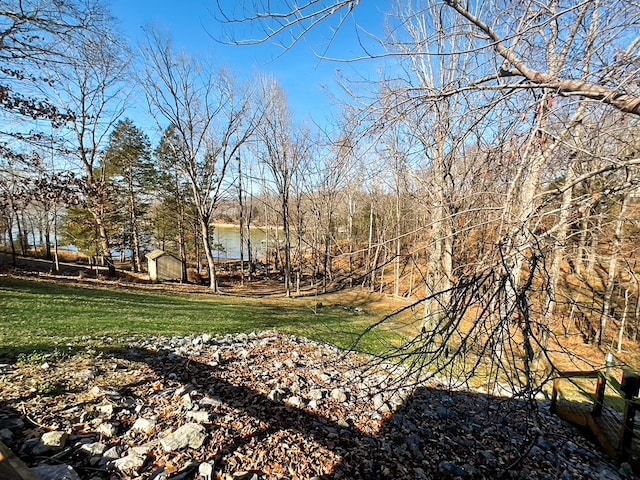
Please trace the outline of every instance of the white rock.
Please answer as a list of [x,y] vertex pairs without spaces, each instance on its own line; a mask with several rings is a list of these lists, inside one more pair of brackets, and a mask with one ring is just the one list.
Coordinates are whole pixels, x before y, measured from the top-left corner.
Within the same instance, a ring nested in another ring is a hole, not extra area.
[[336,401],[340,403],[343,403],[347,401],[347,394],[341,389],[335,388],[337,389],[332,390],[331,394],[331,398]]
[[112,437],[116,435],[116,428],[113,424],[109,423],[104,423],[100,425],[99,425],[97,429],[97,432],[107,437]]
[[297,396],[290,396],[286,401],[286,403],[290,406],[297,408],[301,407],[302,403],[302,400]]
[[279,389],[274,389],[267,395],[268,399],[272,401],[277,402],[281,401],[282,397],[283,396],[285,392],[283,390]]
[[42,435],[41,440],[42,444],[47,447],[54,448],[62,448],[65,444],[68,437],[67,433],[60,431],[54,431],[50,432],[47,432]]
[[197,423],[204,423],[206,424],[211,423],[209,413],[204,411],[190,411],[186,412],[186,418],[192,420]]
[[196,423],[187,423],[160,440],[162,446],[165,452],[169,452],[182,449],[188,447],[198,449],[202,446],[207,436],[205,428],[201,425]]
[[156,421],[152,419],[138,418],[134,423],[131,429],[133,431],[138,431],[147,434],[151,434],[154,430],[156,426]]
[[314,389],[310,390],[308,395],[310,399],[315,400],[320,400],[325,397],[324,396],[324,391],[321,389]]
[[103,416],[107,418],[110,418],[113,414],[113,405],[111,404],[106,404],[102,405],[99,405],[97,408],[98,412]]
[[222,364],[224,359],[223,358],[221,351],[217,350],[213,353],[213,358],[216,363],[218,364]]
[[191,393],[187,393],[181,397],[182,403],[185,407],[189,408],[189,409],[193,407],[193,402],[191,397]]
[[213,480],[213,465],[210,463],[206,462],[199,464],[199,469],[198,471],[199,475],[203,477],[203,480]]
[[106,451],[107,447],[106,445],[100,442],[95,442],[93,443],[83,444],[80,448],[80,450],[89,454],[93,456],[102,455]]
[[143,466],[146,461],[147,457],[146,455],[140,455],[132,452],[124,457],[117,459],[113,461],[113,466],[117,469],[126,474],[132,474],[137,473],[139,469]]

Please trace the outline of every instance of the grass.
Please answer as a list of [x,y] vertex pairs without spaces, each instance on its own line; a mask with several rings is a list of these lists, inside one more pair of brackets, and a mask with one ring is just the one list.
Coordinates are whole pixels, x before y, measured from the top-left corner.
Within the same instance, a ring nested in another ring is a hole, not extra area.
[[[183,295],[74,286],[0,276],[0,355],[13,355],[23,352],[101,344],[122,345],[133,338],[156,336],[184,336],[205,333],[216,335],[256,332],[272,329],[333,344],[341,348],[351,348],[367,327],[392,311],[391,307],[379,307],[368,309],[366,314],[358,314],[339,305],[329,305],[317,308],[314,300],[276,298],[262,299],[209,295]],[[365,337],[357,345],[358,350],[376,354],[383,353],[390,345],[401,341],[401,336],[388,329]]]

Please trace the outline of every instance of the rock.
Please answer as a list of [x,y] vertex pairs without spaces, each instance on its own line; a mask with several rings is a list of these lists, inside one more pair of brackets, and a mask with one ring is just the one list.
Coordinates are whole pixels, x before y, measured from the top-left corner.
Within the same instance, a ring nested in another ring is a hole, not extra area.
[[101,455],[106,451],[107,447],[106,445],[100,442],[95,442],[91,443],[83,444],[80,448],[80,450],[87,453],[92,456],[97,456]]
[[156,425],[156,421],[152,419],[138,418],[134,423],[131,430],[135,432],[140,432],[144,433],[148,435],[153,433]]
[[633,470],[631,466],[628,462],[623,462],[620,466],[618,470],[618,472],[623,478],[628,479],[632,479],[634,478],[634,474]]
[[314,400],[320,400],[324,398],[324,391],[321,389],[313,389],[311,390],[310,390],[308,395],[309,399]]
[[406,441],[407,445],[413,456],[419,459],[423,458],[422,457],[421,448],[421,442],[419,436],[412,434],[407,437]]
[[176,389],[174,395],[177,397],[182,397],[195,391],[195,387],[191,384],[187,384],[180,387]]
[[40,465],[31,469],[35,476],[40,480],[80,480],[80,477],[72,467],[67,465]]
[[382,394],[379,393],[374,396],[372,400],[373,402],[373,406],[375,410],[380,410],[385,404],[384,398],[383,398]]
[[479,454],[482,462],[489,467],[493,468],[496,464],[496,458],[494,454],[488,451],[484,450],[483,450],[479,452]]
[[213,468],[213,464],[206,462],[204,462],[199,465],[198,472],[199,476],[203,477],[203,479],[201,480],[213,480],[214,471]]
[[273,389],[267,396],[268,399],[272,401],[277,402],[281,401],[285,393],[283,390],[279,389]]
[[468,472],[463,468],[453,463],[447,461],[443,461],[439,463],[438,468],[440,472],[456,477],[461,477],[465,478],[471,476],[469,472]]
[[202,425],[195,423],[187,423],[160,440],[162,446],[165,452],[169,452],[182,449],[189,447],[195,449],[199,449],[203,444],[207,435],[205,429]]
[[19,418],[1,418],[0,421],[0,427],[12,430],[16,430],[23,429],[25,425],[23,421]]
[[105,436],[106,437],[110,438],[115,436],[117,431],[116,427],[113,424],[109,423],[103,423],[98,426],[97,431],[99,433]]
[[145,463],[147,459],[147,455],[135,451],[131,451],[131,448],[129,452],[126,456],[115,460],[113,462],[114,469],[115,468],[123,473],[130,475],[135,474],[142,468]]
[[193,402],[191,397],[191,393],[187,393],[181,397],[182,405],[183,405],[188,409],[194,408],[193,407]]
[[218,364],[222,364],[224,360],[222,354],[220,350],[216,350],[213,355],[213,360]]
[[11,430],[7,428],[2,428],[4,429],[0,429],[0,440],[5,443],[7,444],[11,444],[12,443],[14,438],[14,434]]
[[211,423],[210,416],[208,412],[202,411],[187,411],[185,417],[190,420],[194,422],[207,424]]
[[567,441],[564,445],[564,451],[570,454],[575,455],[584,459],[593,459],[596,457],[594,453],[587,450],[577,445],[571,441]]
[[415,477],[418,480],[428,480],[428,477],[425,472],[422,468],[415,468],[413,469]]
[[302,405],[302,400],[297,396],[290,396],[286,401],[287,404],[292,407],[296,408],[300,408]]
[[100,405],[97,407],[97,411],[98,411],[100,415],[106,418],[110,418],[113,414],[113,405],[111,404],[103,404],[105,405]]
[[438,417],[442,420],[446,420],[450,417],[449,410],[445,407],[444,407],[440,405],[436,407],[436,413]]
[[99,465],[104,466],[111,462],[120,458],[120,453],[119,448],[115,446],[110,448],[104,452],[101,459],[99,463]]
[[340,403],[343,403],[347,401],[347,394],[341,389],[337,388],[331,391],[331,398],[336,401]]
[[620,475],[616,471],[609,467],[605,465],[600,467],[597,473],[597,480],[612,480],[621,479]]
[[42,435],[40,440],[42,444],[46,447],[54,449],[59,449],[63,448],[69,435],[65,432],[59,431],[53,431],[51,432],[47,432]]
[[202,343],[207,344],[211,341],[212,337],[211,335],[205,333],[204,335],[203,333],[201,337]]
[[535,461],[540,461],[544,459],[544,452],[541,448],[537,446],[533,446],[530,450],[528,456],[534,460]]

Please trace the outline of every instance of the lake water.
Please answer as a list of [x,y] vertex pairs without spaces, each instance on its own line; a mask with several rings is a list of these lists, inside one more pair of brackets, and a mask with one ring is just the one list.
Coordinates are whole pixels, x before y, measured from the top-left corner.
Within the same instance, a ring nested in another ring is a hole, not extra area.
[[[221,246],[221,251],[214,251],[214,258],[224,260],[224,259],[233,260],[240,259],[240,231],[239,226],[225,225],[216,225],[213,232],[213,243]],[[267,240],[272,248],[274,242],[274,229],[270,227],[267,239],[267,229],[259,227],[252,227],[250,231],[251,245],[252,253],[256,259],[263,259]],[[245,240],[245,245],[243,245],[244,259],[248,259],[248,254]]]

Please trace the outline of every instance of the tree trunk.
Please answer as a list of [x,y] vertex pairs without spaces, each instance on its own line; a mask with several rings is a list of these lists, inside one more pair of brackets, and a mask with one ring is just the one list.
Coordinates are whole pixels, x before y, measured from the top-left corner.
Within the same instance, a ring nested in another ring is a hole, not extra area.
[[607,323],[611,308],[611,303],[615,282],[617,268],[617,264],[620,254],[622,239],[622,235],[628,209],[630,198],[628,191],[623,197],[621,209],[616,221],[616,225],[615,229],[611,255],[608,268],[607,283],[603,300],[603,304],[600,319],[600,325],[596,343],[601,346],[605,336]]
[[8,236],[11,249],[12,257],[12,265],[16,268],[16,256],[17,254],[15,246],[15,242],[13,236],[13,229],[12,220],[10,215],[5,215],[5,220],[6,218]]
[[[291,297],[291,233],[290,228],[289,205],[289,198],[287,193],[282,198],[283,227],[284,233],[284,239],[285,243],[284,248],[284,257],[283,268],[285,292],[287,297]],[[279,244],[277,244],[276,247],[278,252],[280,251]]]
[[374,279],[373,275],[374,267],[374,263],[372,257],[373,232],[374,212],[373,203],[373,199],[371,198],[370,210],[369,215],[369,228],[368,241],[367,252],[366,265],[368,269],[370,269],[371,274],[370,289],[373,290],[374,286]]
[[142,270],[141,260],[139,231],[138,230],[137,206],[136,202],[135,193],[133,189],[133,180],[130,176],[129,181],[129,200],[130,220],[132,239],[132,257],[133,271],[137,273]]
[[622,349],[622,345],[623,339],[626,323],[627,316],[629,303],[629,289],[625,289],[624,298],[624,307],[621,320],[619,333],[618,337],[617,352],[621,353]]
[[243,178],[241,158],[239,154],[237,157],[238,167],[238,194],[239,216],[239,222],[240,262],[240,284],[244,285],[245,270],[244,259],[245,229],[244,231],[244,213],[243,190],[243,185],[242,180]]
[[352,287],[353,285],[353,276],[354,272],[353,257],[353,250],[355,241],[353,237],[353,220],[355,215],[353,199],[352,195],[349,195],[348,207],[349,211],[348,218],[348,262],[349,282],[349,286]]
[[[560,282],[562,261],[565,259],[567,235],[569,227],[569,220],[573,195],[573,188],[567,188],[562,195],[561,207],[559,215],[557,230],[553,250],[552,264],[549,273],[549,293],[545,315],[545,323],[541,343],[544,350],[547,345],[548,337],[547,333],[553,319],[559,295],[558,286]],[[565,180],[565,185],[571,185],[575,177],[575,170],[572,162],[568,168]]]
[[108,233],[104,221],[102,213],[102,207],[99,207],[99,212],[92,211],[98,233],[100,250],[106,265],[108,268],[108,272],[110,276],[114,276],[116,272],[115,265],[113,261],[111,248]]
[[213,292],[217,292],[218,290],[216,275],[215,264],[211,242],[211,229],[209,223],[209,219],[202,215],[199,220],[200,224],[203,247],[206,255],[210,282],[209,287]]
[[185,221],[184,208],[179,206],[178,225],[178,235],[179,253],[181,264],[181,283],[188,281],[187,268],[187,253],[185,225]]

